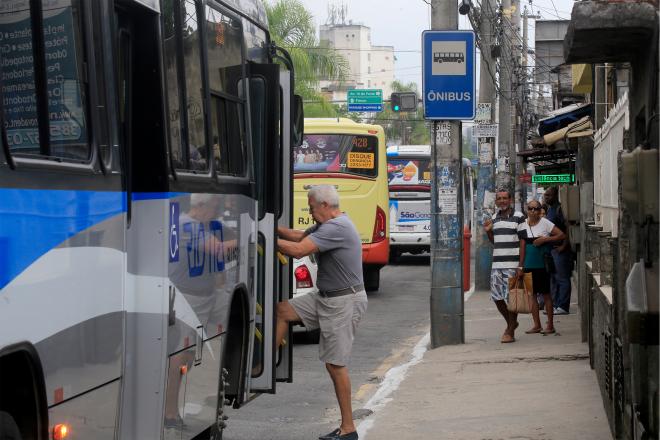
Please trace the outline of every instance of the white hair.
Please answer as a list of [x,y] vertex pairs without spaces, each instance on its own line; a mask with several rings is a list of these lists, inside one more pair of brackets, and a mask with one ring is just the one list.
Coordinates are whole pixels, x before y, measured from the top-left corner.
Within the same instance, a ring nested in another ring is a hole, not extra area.
[[213,194],[193,193],[190,198],[190,203],[191,207],[200,207],[208,204],[213,201],[217,196]]
[[329,206],[335,208],[339,208],[339,196],[335,186],[331,185],[323,184],[325,185],[316,185],[311,188],[308,192],[308,196],[318,203],[325,203]]

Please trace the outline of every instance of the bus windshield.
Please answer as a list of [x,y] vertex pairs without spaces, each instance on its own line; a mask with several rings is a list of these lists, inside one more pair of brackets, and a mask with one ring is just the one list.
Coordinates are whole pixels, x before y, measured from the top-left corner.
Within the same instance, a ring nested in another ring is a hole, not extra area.
[[430,166],[430,159],[426,158],[407,159],[398,157],[396,158],[388,158],[387,168],[388,170],[388,180],[389,186],[400,186],[417,185],[430,186],[431,175]]
[[374,136],[335,134],[310,134],[304,136],[302,146],[293,149],[294,173],[346,173],[369,177],[376,177],[378,173],[378,138]]

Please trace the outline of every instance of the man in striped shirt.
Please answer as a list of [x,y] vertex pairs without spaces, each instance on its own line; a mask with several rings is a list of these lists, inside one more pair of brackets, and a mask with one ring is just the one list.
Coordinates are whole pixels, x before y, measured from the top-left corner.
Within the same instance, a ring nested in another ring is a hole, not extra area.
[[508,311],[507,307],[508,293],[508,279],[516,275],[518,270],[522,274],[522,261],[520,261],[520,240],[517,232],[519,224],[524,222],[524,215],[520,212],[515,212],[511,204],[511,193],[507,190],[497,190],[495,204],[499,210],[493,215],[492,220],[484,220],[484,229],[494,246],[491,275],[491,297],[507,323],[506,329],[501,339],[502,343],[515,342],[515,330],[518,325],[517,315]]

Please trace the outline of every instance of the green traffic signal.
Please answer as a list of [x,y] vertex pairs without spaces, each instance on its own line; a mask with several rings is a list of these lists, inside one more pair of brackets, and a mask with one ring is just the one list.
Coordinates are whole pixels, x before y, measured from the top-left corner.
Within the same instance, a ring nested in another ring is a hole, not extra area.
[[390,96],[391,108],[393,112],[412,112],[416,111],[417,107],[417,96],[415,92],[393,92]]

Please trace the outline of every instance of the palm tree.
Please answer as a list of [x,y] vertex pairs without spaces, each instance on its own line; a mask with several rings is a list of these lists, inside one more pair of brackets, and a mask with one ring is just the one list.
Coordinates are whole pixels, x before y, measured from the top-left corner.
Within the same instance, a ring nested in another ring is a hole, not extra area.
[[320,79],[342,82],[348,76],[349,68],[346,59],[326,44],[317,40],[315,27],[312,15],[299,0],[278,0],[272,4],[264,0],[272,40],[290,53],[294,65],[296,93],[302,96],[304,100],[320,102],[323,109],[334,115],[335,108],[319,93],[319,83]]

